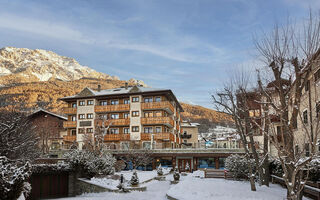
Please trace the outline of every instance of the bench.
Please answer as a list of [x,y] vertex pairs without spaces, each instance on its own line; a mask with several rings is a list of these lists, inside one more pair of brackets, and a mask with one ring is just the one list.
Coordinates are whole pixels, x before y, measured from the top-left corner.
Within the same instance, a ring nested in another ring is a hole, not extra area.
[[232,173],[227,171],[228,170],[212,169],[205,169],[204,172],[204,177],[207,178],[218,178],[231,179],[233,178]]

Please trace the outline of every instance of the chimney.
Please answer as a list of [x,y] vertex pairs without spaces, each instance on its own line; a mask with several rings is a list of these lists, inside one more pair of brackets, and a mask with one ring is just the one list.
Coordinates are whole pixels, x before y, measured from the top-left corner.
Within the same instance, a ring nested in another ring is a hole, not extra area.
[[101,85],[99,83],[97,91],[100,92],[101,90]]
[[128,89],[128,82],[126,82],[125,85],[125,89]]

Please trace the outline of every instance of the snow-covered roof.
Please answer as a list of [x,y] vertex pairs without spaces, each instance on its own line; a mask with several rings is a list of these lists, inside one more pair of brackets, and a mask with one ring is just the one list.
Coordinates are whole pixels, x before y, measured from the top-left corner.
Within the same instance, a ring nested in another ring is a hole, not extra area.
[[44,112],[48,114],[59,118],[64,120],[68,120],[68,118],[57,114],[51,112],[43,109],[42,108],[35,110],[35,111],[28,115],[28,117],[29,117],[36,114],[40,112]]
[[183,127],[196,127],[201,125],[198,123],[194,123],[186,121],[183,121],[181,125]]

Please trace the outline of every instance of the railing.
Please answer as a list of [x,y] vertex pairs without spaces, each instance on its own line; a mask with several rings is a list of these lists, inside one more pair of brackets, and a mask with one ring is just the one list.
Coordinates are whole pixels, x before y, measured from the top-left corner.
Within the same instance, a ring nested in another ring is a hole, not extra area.
[[94,111],[99,113],[100,112],[112,112],[129,111],[130,109],[130,104],[120,104],[116,105],[99,105],[95,106]]
[[[105,120],[105,122],[104,122],[106,127],[110,125],[111,126],[129,126],[130,124],[130,118],[126,118],[124,119],[113,119]],[[95,125],[102,126],[102,120],[98,119],[96,120],[95,121]]]
[[141,118],[141,124],[162,124],[171,125],[169,126],[173,127],[174,123],[172,119],[173,118],[167,117],[150,117],[148,118]]
[[63,123],[63,127],[66,128],[76,128],[77,126],[77,121],[64,121]]
[[171,113],[175,112],[174,111],[174,108],[172,104],[168,101],[164,101],[160,102],[151,102],[141,103],[141,109],[144,110],[148,110],[163,109],[169,111]]
[[167,140],[174,141],[174,135],[171,133],[141,133],[141,140],[151,140],[152,135],[153,135],[153,139],[156,140]]
[[185,139],[189,139],[193,136],[190,134],[181,134],[181,136],[180,137]]
[[104,141],[119,141],[130,140],[130,134],[108,134],[104,136]]
[[63,140],[68,142],[72,142],[76,141],[76,135],[69,135],[71,136],[66,135],[68,136],[63,136]]
[[67,114],[76,114],[77,112],[77,108],[71,107],[64,107],[63,110],[64,113]]

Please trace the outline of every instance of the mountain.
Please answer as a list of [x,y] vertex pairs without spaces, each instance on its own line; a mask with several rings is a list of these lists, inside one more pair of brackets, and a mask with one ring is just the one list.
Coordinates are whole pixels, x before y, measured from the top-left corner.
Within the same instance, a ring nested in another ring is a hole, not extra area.
[[[0,50],[0,106],[9,106],[14,102],[18,102],[31,110],[40,107],[62,114],[62,108],[66,106],[63,102],[57,99],[66,96],[70,96],[80,92],[83,88],[88,87],[95,89],[101,84],[101,89],[108,89],[122,86],[127,82],[131,85],[137,84],[146,86],[143,81],[132,79],[125,81],[113,76],[98,72],[88,67],[80,65],[77,61],[72,58],[61,56],[53,52],[44,50],[32,50],[24,48],[5,47]],[[199,106],[182,103],[185,112],[182,113],[183,119],[201,123],[200,129],[204,131],[218,124],[225,123],[230,123],[231,117],[223,113]]]
[[42,50],[38,49],[32,50],[25,48],[6,47],[1,49],[0,50],[0,84],[4,85],[12,83],[32,82],[41,81],[60,80],[65,81],[71,81],[86,77],[101,79],[119,80],[119,78],[114,76],[110,76],[106,74],[96,71],[86,66],[82,66],[74,59],[59,55],[51,51]]

